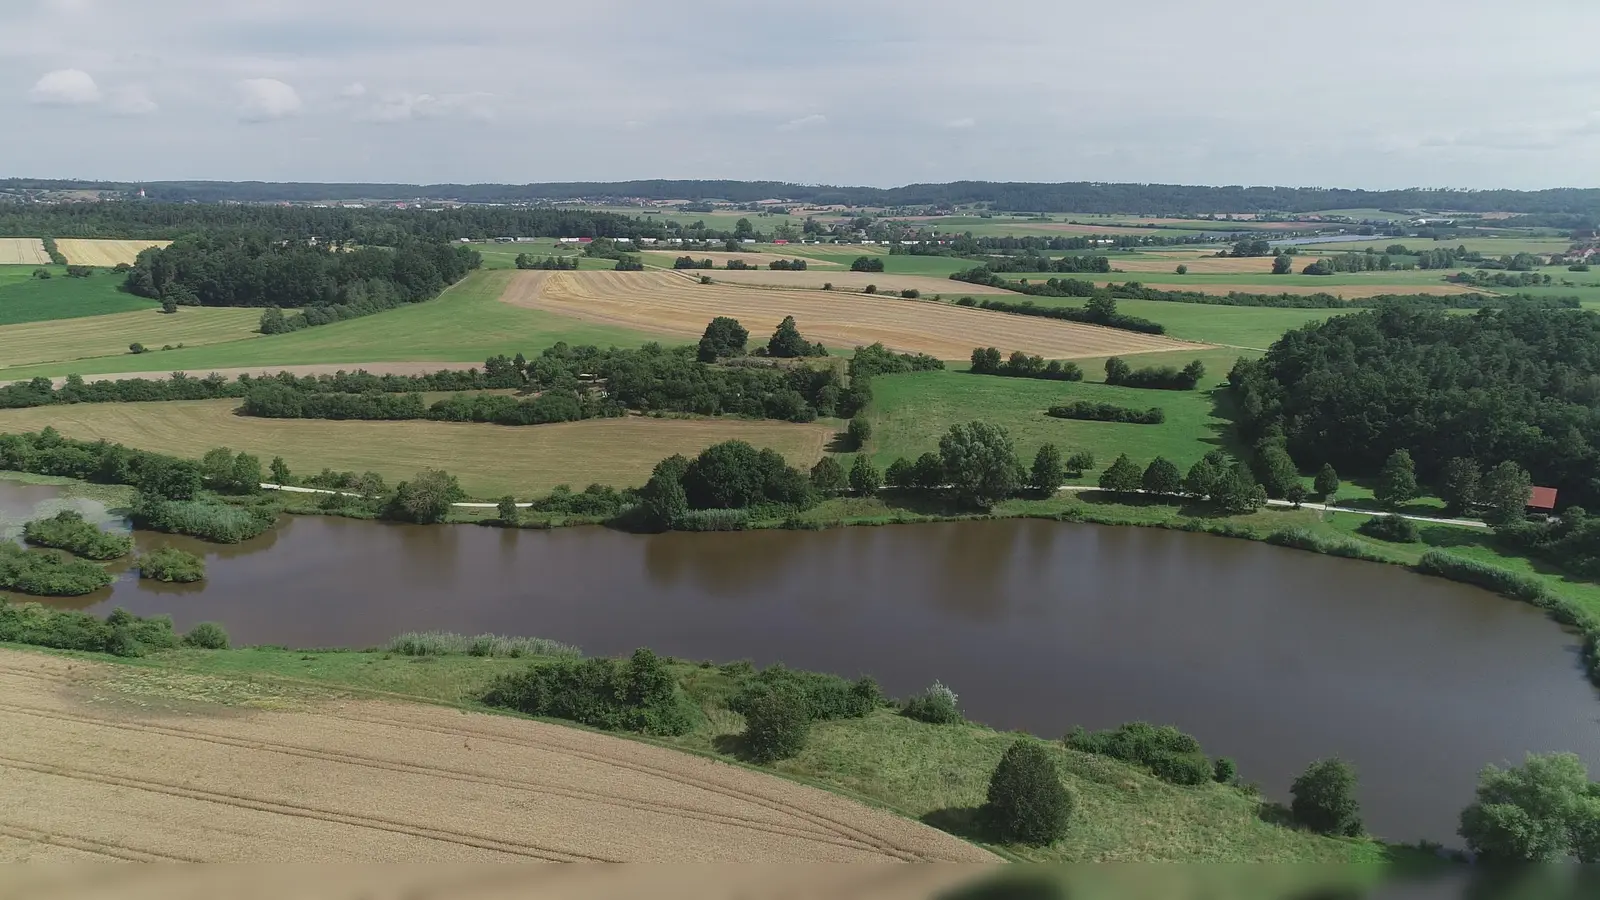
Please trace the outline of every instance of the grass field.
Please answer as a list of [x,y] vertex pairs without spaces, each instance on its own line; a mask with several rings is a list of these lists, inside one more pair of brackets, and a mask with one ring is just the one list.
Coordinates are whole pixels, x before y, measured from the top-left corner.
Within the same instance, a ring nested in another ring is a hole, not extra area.
[[[129,341],[176,343],[184,338],[143,337],[130,331],[116,347],[106,340],[98,353],[79,352],[77,362],[53,352],[47,365],[36,354],[28,358],[39,363],[0,370],[0,381],[37,375],[96,374],[163,369],[167,371],[302,364],[353,364],[379,362],[461,362],[481,364],[491,354],[533,353],[557,343],[635,346],[660,336],[608,326],[596,325],[543,311],[517,308],[496,300],[516,273],[504,271],[477,271],[436,299],[361,318],[286,334],[135,356],[126,353]],[[259,320],[260,310],[190,309],[173,316],[153,316],[180,321],[194,314],[230,313],[247,319],[252,330]],[[0,344],[0,359],[9,359],[4,342]],[[5,341],[6,330],[0,330],[0,342]]]
[[935,303],[838,292],[779,290],[701,284],[674,273],[554,273],[519,273],[513,289],[502,298],[509,304],[630,328],[648,329],[688,339],[699,337],[711,317],[725,315],[737,317],[759,343],[787,315],[794,315],[804,335],[836,350],[880,341],[892,349],[928,353],[946,359],[969,359],[973,346],[994,345],[1006,351],[1021,349],[1055,358],[1091,357],[1105,354],[1187,350],[1190,346],[1170,339],[1056,320],[1029,318]]
[[457,476],[471,496],[492,500],[509,492],[525,499],[565,482],[579,489],[594,481],[620,488],[643,484],[656,462],[677,452],[691,457],[709,445],[734,438],[778,450],[795,465],[811,466],[837,431],[837,426],[737,419],[659,419],[635,417],[522,427],[423,421],[381,422],[265,419],[235,415],[236,400],[77,405],[0,411],[0,432],[35,431],[50,425],[69,437],[109,440],[140,448],[195,458],[220,445],[247,451],[267,460],[281,455],[295,472],[304,475],[327,469],[377,472],[393,483],[426,468],[442,468]]
[[[953,425],[979,420],[1007,428],[1023,461],[1029,462],[1041,443],[1055,443],[1065,454],[1083,449],[1093,452],[1102,468],[1124,451],[1143,467],[1159,454],[1185,469],[1210,450],[1222,445],[1227,421],[1218,415],[1217,402],[1207,389],[1221,383],[1239,354],[1231,351],[1209,351],[1124,357],[1134,365],[1182,365],[1195,358],[1205,361],[1207,374],[1199,391],[1165,391],[1114,387],[1103,384],[1103,359],[1082,360],[1086,381],[1064,382],[973,375],[961,369],[883,376],[873,380],[873,400],[867,415],[874,428],[868,449],[880,469],[901,455],[912,460],[924,452],[937,451],[939,438]],[[1167,420],[1159,426],[1057,419],[1045,415],[1050,406],[1079,398],[1138,408],[1161,407]]]
[[110,267],[124,263],[133,265],[139,252],[151,247],[165,247],[172,242],[165,240],[113,240],[91,239],[64,239],[57,240],[58,248],[69,264],[103,267]]
[[[4,327],[25,323],[98,316],[157,308],[159,303],[120,291],[121,277],[103,273],[84,278],[67,278],[62,267],[47,267],[56,271],[51,279],[38,279],[31,276],[35,267],[0,267],[0,345],[6,341]],[[12,364],[12,357],[0,354],[0,365]]]
[[[1168,335],[1183,340],[1220,345],[1264,350],[1287,331],[1309,322],[1319,321],[1341,313],[1341,309],[1302,309],[1209,305],[1162,301],[1119,299],[1117,306],[1119,312],[1152,320],[1166,327]],[[1084,298],[1056,298],[1039,296],[1024,298],[1042,307],[1058,306],[1080,308],[1084,306]]]
[[610,259],[585,257],[571,245],[562,245],[555,241],[544,241],[508,244],[490,243],[475,243],[470,246],[482,256],[484,269],[492,270],[503,269],[515,269],[515,260],[518,255],[525,253],[532,257],[543,258],[549,256],[568,256],[577,257],[580,270],[607,270],[615,268],[615,261]]
[[[87,373],[96,364],[110,366],[95,371],[142,371],[157,368],[173,369],[165,364],[170,357],[205,348],[206,352],[227,353],[219,344],[252,343],[263,338],[256,331],[261,311],[249,309],[184,307],[171,316],[153,308],[79,318],[39,321],[0,327],[0,360],[8,365],[0,370],[0,382],[19,380],[43,368],[60,369],[60,374]],[[130,354],[129,345],[138,341],[156,353]],[[186,344],[185,350],[159,351],[160,346]]]
[[51,261],[44,248],[42,240],[38,238],[8,238],[0,237],[0,265],[27,265],[32,266],[49,265]]

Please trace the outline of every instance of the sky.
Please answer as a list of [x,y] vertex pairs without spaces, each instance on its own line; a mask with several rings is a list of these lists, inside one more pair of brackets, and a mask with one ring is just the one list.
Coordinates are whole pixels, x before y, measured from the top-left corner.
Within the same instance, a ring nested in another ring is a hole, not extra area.
[[1402,3],[1350,0],[1310,7],[1236,0],[1143,0],[1135,5],[1075,0],[818,0],[786,4],[685,0],[671,3],[363,0],[5,0],[0,50],[0,177],[442,183],[711,178],[880,186],[961,180],[1107,181],[1348,187],[1533,188],[1600,185],[1600,56],[1592,51],[1600,7],[1594,0],[1412,0]]

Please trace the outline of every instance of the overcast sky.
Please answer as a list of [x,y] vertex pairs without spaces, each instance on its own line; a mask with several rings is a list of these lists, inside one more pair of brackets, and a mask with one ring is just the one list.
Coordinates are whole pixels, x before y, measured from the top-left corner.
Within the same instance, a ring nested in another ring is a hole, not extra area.
[[1600,1],[1421,0],[1316,4],[1150,0],[1127,4],[1070,0],[859,0],[794,3],[472,0],[2,0],[0,31],[0,176],[311,181],[512,182],[657,178],[736,178],[885,186],[957,179],[1275,184],[1383,188],[1421,186],[1533,188],[1600,185]]

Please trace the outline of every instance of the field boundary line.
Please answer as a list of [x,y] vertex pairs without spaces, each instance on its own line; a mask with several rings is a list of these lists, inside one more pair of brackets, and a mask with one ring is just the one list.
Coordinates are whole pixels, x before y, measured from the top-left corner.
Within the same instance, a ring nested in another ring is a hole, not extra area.
[[133,862],[163,862],[204,863],[203,859],[176,855],[105,842],[82,836],[64,834],[6,822],[0,820],[0,834],[27,841],[72,849],[110,858]]
[[302,818],[416,837],[530,858],[561,862],[585,861],[600,862],[620,862],[620,860],[598,857],[439,829],[371,816],[347,813],[279,801],[176,785],[124,775],[117,775],[0,755],[0,767],[136,790],[296,818]]
[[[504,788],[534,794],[543,794],[645,812],[653,812],[797,838],[853,849],[882,850],[866,842],[844,837],[828,829],[812,830],[754,818],[603,793],[587,793],[581,790],[545,785],[521,779],[497,777],[468,771],[386,759],[337,750],[328,750],[255,738],[235,738],[209,732],[145,723],[129,722],[0,702],[0,711],[50,720],[74,722],[121,730],[161,735],[246,750],[259,750],[353,766]],[[447,736],[469,736],[465,733],[436,731]],[[354,722],[363,720],[348,718],[342,721]]]

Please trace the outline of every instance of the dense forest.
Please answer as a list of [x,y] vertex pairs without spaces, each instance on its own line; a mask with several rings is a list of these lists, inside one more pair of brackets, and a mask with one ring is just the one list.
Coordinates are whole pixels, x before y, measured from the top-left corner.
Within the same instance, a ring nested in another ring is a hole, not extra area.
[[126,275],[126,289],[132,293],[181,305],[303,308],[303,312],[287,316],[270,309],[262,321],[262,333],[276,333],[362,315],[403,304],[430,299],[480,264],[478,252],[459,245],[408,241],[393,248],[362,248],[340,252],[324,243],[276,240],[254,233],[219,232],[182,238],[165,248],[144,249]]
[[1253,441],[1281,430],[1288,451],[1303,472],[1329,462],[1342,474],[1376,474],[1395,451],[1408,451],[1423,482],[1440,482],[1451,459],[1472,460],[1485,471],[1510,460],[1529,472],[1535,483],[1559,488],[1562,505],[1595,505],[1600,488],[1600,313],[1520,305],[1463,316],[1401,303],[1304,326],[1288,333],[1260,360],[1239,362],[1230,375],[1247,437]]
[[395,199],[454,200],[485,203],[617,198],[713,200],[748,203],[777,198],[812,204],[885,207],[987,204],[995,209],[1040,212],[1187,214],[1277,212],[1298,213],[1357,208],[1432,209],[1478,212],[1508,211],[1535,214],[1570,214],[1590,219],[1600,215],[1600,190],[1563,188],[1536,191],[1411,189],[1384,191],[1306,187],[1222,186],[1084,182],[1052,183],[963,181],[943,184],[913,184],[892,188],[804,185],[771,181],[659,180],[525,184],[344,184],[184,181],[140,183],[22,179],[0,179],[0,190],[144,189],[149,199],[174,202],[302,202],[324,200]]

